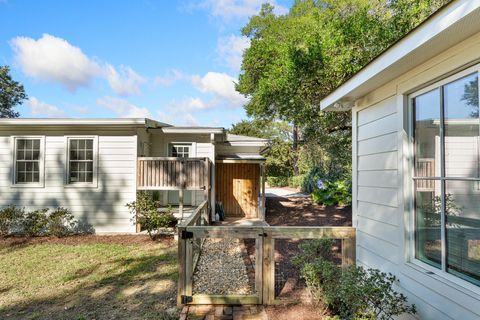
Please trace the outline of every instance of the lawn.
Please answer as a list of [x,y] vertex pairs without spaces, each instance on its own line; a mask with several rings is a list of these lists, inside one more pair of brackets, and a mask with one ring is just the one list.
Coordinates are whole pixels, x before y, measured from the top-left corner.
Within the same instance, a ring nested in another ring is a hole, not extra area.
[[0,319],[172,319],[176,319],[175,313],[177,269],[176,246],[171,237],[154,242],[143,236],[83,236],[64,238],[12,238],[0,239]]

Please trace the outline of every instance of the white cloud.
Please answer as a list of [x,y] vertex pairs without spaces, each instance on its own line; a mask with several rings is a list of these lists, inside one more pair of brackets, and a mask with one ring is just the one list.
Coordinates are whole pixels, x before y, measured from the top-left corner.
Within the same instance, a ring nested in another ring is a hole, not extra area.
[[270,1],[262,0],[205,0],[198,4],[193,4],[191,7],[204,9],[209,11],[212,16],[219,18],[225,21],[229,21],[233,19],[242,19],[250,17],[258,13],[263,3],[268,2],[275,7],[274,13],[278,15],[286,14],[289,10],[287,8],[278,4],[274,0]]
[[38,40],[26,37],[17,37],[11,40],[11,45],[15,54],[15,60],[25,74],[31,77],[45,81],[58,82],[70,90],[75,90],[79,87],[87,86],[100,71],[100,66],[94,61],[89,58],[77,47],[73,46],[63,39],[46,34],[45,34]]
[[43,34],[38,40],[26,37],[17,37],[11,40],[10,43],[14,52],[14,58],[15,62],[27,76],[43,81],[58,83],[72,92],[81,87],[87,87],[94,79],[99,78],[105,79],[115,93],[123,96],[140,94],[140,84],[144,83],[144,79],[130,67],[124,66],[120,66],[120,72],[115,69],[112,65],[89,57],[83,53],[81,49],[72,45],[64,39],[47,34]]
[[241,66],[243,55],[244,50],[250,47],[250,39],[244,36],[240,36],[230,35],[231,36],[223,37],[219,38],[217,44],[217,54],[222,61],[222,63],[230,68],[235,71],[239,71]]
[[177,69],[174,69],[170,70],[162,76],[156,76],[153,81],[154,85],[161,86],[168,86],[172,85],[178,81],[184,80],[188,80],[189,76],[180,71],[176,70]]
[[107,79],[111,88],[118,94],[122,96],[135,95],[140,94],[140,90],[139,85],[145,82],[144,78],[137,74],[132,68],[124,66],[120,66],[120,74],[112,65],[108,64],[105,67],[106,80]]
[[209,72],[203,77],[197,76],[192,76],[192,83],[196,88],[202,92],[206,93],[210,93],[214,95],[215,99],[220,100],[226,104],[231,107],[239,107],[243,105],[249,100],[241,94],[235,90],[235,78],[232,77],[225,73]]
[[65,117],[66,115],[64,111],[53,105],[51,105],[41,101],[34,97],[31,97],[28,102],[29,105],[31,109],[31,114],[34,116],[55,117]]
[[184,124],[188,126],[198,126],[198,122],[195,117],[191,114],[189,113],[187,113],[183,115],[183,119],[182,119]]
[[112,111],[118,115],[124,118],[152,118],[150,111],[146,108],[139,107],[131,103],[124,99],[114,97],[106,96],[107,97],[100,98],[96,100],[97,105],[104,107]]

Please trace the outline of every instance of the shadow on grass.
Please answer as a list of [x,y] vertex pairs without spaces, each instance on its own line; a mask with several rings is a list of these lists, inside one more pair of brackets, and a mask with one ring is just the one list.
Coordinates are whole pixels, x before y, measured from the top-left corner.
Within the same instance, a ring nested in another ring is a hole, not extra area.
[[[86,285],[81,285],[81,279],[92,276],[101,264],[96,263],[89,267],[76,270],[73,274],[67,275],[66,280],[70,283],[78,282],[67,290],[61,288],[44,297],[38,296],[23,303],[4,307],[0,305],[0,319],[141,319],[178,319],[177,315],[173,313],[176,300],[176,280],[177,276],[176,259],[176,252],[167,249],[168,253],[162,252],[157,254],[155,250],[137,258],[131,258],[110,260],[106,263],[112,266],[110,275],[106,274]],[[0,288],[0,293],[8,293],[12,288]],[[119,274],[116,270],[122,270]]]

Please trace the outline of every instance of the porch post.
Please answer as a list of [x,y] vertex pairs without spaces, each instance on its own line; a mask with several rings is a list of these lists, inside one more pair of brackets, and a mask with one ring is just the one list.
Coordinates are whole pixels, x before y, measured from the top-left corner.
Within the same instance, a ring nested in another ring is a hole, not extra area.
[[262,207],[261,214],[261,219],[264,220],[265,220],[266,212],[265,203],[266,205],[265,192],[265,165],[263,162],[261,165],[261,184],[262,182],[261,191],[261,198],[262,204],[261,209]]

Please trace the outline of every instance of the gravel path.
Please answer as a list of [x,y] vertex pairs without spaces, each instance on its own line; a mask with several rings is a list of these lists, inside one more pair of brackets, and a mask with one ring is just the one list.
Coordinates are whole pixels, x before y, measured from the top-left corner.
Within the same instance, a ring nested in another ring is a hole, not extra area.
[[246,266],[244,262],[244,248],[239,239],[206,239],[193,277],[193,294],[240,294],[245,295],[254,293],[254,289],[250,284]]

